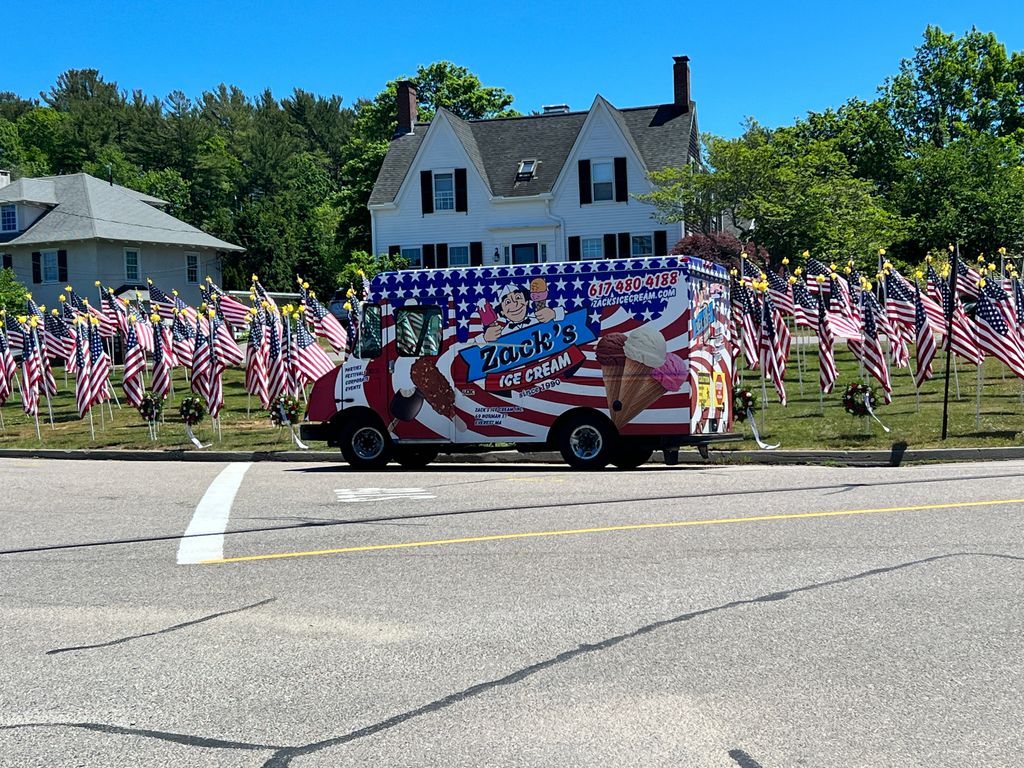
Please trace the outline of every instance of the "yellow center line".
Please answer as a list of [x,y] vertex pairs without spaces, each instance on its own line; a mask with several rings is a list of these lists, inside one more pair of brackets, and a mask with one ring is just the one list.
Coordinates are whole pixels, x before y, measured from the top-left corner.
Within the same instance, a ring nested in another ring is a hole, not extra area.
[[520,539],[640,530],[673,528],[801,519],[820,518],[887,513],[1004,505],[1024,503],[1024,499],[1005,499],[879,508],[768,515],[702,520],[693,520],[630,524],[575,529],[521,532],[435,540],[380,544],[318,550],[245,556],[219,559],[203,560],[200,564],[216,564],[376,551]]

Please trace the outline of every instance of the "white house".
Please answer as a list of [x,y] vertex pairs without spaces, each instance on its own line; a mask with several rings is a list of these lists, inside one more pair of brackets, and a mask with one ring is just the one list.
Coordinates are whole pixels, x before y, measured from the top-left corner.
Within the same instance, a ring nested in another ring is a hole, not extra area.
[[224,254],[245,249],[214,237],[162,211],[166,201],[81,173],[69,175],[37,178],[23,178],[0,187],[0,266],[12,267],[19,281],[28,287],[37,303],[53,307],[69,282],[87,299],[95,296],[94,282],[98,280],[120,292],[129,287],[146,288],[145,277],[150,277],[166,292],[176,288],[189,303],[199,302],[199,284],[208,275],[221,283],[221,261]]
[[398,84],[399,123],[369,200],[374,253],[401,253],[414,266],[437,267],[525,263],[665,254],[685,233],[685,225],[657,223],[652,206],[639,202],[634,196],[652,190],[648,172],[700,160],[695,102],[690,99],[689,57],[674,57],[673,75],[674,100],[667,104],[618,109],[598,94],[588,111],[570,112],[566,106],[544,107],[544,114],[514,118],[466,121],[441,108],[431,123],[416,123],[416,90],[410,82]]

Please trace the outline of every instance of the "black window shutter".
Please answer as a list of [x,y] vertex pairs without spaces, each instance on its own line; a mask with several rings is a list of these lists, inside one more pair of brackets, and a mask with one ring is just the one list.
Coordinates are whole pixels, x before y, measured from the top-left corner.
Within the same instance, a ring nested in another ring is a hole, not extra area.
[[667,242],[667,230],[655,230],[653,239],[654,255],[657,256],[664,256],[668,255]]
[[41,256],[40,252],[32,252],[32,282],[38,284],[42,282],[41,265]]
[[618,233],[618,250],[620,258],[628,258],[631,256],[630,237],[630,233]]
[[578,163],[579,177],[579,193],[580,205],[588,204],[592,203],[591,167],[590,160],[580,160]]
[[482,250],[482,242],[478,241],[470,242],[470,266],[482,266],[483,261]]
[[58,281],[62,283],[67,283],[68,279],[67,268],[67,250],[58,250],[57,254],[58,276]]
[[603,236],[604,256],[606,258],[616,258],[617,254],[616,241],[616,236],[613,234],[606,234]]
[[568,239],[568,257],[569,261],[581,261],[581,238],[578,236],[570,236]]
[[2,254],[2,264],[0,264],[0,267],[5,268],[13,268],[12,254]]
[[468,212],[467,186],[467,170],[464,168],[455,168],[454,173],[455,201],[455,210],[458,212]]
[[435,249],[436,257],[435,263],[437,268],[448,268],[448,245],[445,243],[441,243],[436,245]]
[[422,214],[426,215],[434,213],[432,172],[428,170],[420,172]]
[[388,256],[397,256],[401,255],[401,250],[400,246],[396,245],[388,245]]
[[424,268],[433,268],[436,266],[435,251],[435,246],[432,244],[424,244],[422,247],[422,260]]
[[615,157],[614,163],[615,200],[618,202],[628,202],[628,187],[626,157]]

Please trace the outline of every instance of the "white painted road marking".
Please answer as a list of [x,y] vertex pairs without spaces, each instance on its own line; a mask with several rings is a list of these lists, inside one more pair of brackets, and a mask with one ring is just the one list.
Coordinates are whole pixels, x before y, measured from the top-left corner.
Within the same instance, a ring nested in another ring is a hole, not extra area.
[[340,503],[360,503],[390,500],[433,499],[437,497],[420,488],[363,488],[353,489],[342,488],[334,490]]
[[228,464],[210,485],[199,503],[180,543],[177,558],[177,564],[197,564],[204,560],[223,558],[224,534],[229,518],[232,505],[246,472],[251,467],[251,462]]

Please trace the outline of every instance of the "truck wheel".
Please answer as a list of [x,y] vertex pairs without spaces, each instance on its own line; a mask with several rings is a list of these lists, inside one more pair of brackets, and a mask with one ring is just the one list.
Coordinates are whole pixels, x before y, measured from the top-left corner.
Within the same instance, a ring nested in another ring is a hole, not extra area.
[[651,458],[654,452],[652,448],[643,446],[630,446],[620,446],[618,450],[612,455],[610,463],[621,469],[630,470],[635,469],[648,462]]
[[594,470],[604,468],[611,460],[615,438],[614,429],[607,421],[596,414],[580,413],[569,418],[562,427],[558,439],[560,452],[565,462],[575,469]]
[[394,460],[401,466],[406,469],[422,469],[435,460],[439,453],[439,449],[435,446],[425,446],[395,445],[392,452]]
[[354,469],[382,469],[388,463],[391,453],[391,441],[384,429],[377,421],[366,416],[357,416],[348,420],[343,426],[339,435],[340,450],[346,462]]

